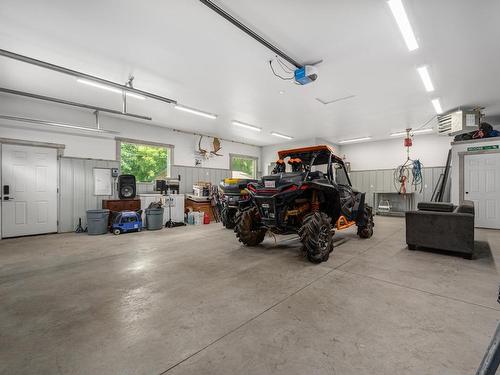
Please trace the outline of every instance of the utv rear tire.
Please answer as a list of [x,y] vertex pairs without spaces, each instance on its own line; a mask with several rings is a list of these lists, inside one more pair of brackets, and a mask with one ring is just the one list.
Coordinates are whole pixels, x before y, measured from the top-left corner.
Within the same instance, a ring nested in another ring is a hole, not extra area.
[[234,229],[235,225],[234,219],[234,215],[231,212],[227,207],[223,207],[221,213],[221,219],[223,224],[225,228],[230,229]]
[[373,234],[373,228],[375,224],[374,225],[373,217],[372,208],[366,204],[365,204],[363,213],[361,214],[363,215],[362,219],[363,225],[358,227],[357,233],[359,237],[365,239],[370,238]]
[[320,263],[329,259],[329,255],[333,250],[333,232],[331,223],[331,219],[327,214],[320,212],[317,212],[306,215],[301,226],[298,233],[303,246],[302,249],[308,260],[313,263]]
[[256,207],[242,211],[238,210],[235,216],[235,226],[234,230],[238,239],[242,243],[247,246],[255,246],[261,243],[264,239],[266,233],[266,229],[259,228],[258,212]]

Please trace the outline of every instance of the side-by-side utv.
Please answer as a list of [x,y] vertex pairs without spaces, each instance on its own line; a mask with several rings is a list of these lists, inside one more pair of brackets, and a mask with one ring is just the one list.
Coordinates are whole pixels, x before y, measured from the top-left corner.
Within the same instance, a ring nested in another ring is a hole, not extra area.
[[271,175],[265,176],[258,182],[248,183],[247,188],[250,198],[240,203],[235,219],[235,231],[239,241],[248,246],[254,246],[262,242],[267,231],[279,234],[298,233],[303,246],[303,252],[312,263],[319,263],[327,260],[333,249],[333,236],[335,228],[342,229],[357,224],[357,234],[362,238],[372,237],[374,224],[371,207],[365,204],[365,193],[361,193],[353,189],[342,159],[335,155],[331,147],[323,145],[279,151],[279,158]]
[[222,223],[227,228],[232,230],[235,226],[235,216],[238,209],[239,203],[249,198],[249,194],[246,188],[248,184],[257,180],[236,178],[227,178],[220,182],[218,190],[218,197],[217,197],[219,213]]

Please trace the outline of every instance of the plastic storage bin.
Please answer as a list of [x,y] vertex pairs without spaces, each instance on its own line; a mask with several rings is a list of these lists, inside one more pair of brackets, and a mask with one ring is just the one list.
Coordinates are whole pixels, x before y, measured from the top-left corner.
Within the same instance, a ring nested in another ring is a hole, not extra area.
[[146,216],[146,226],[148,230],[157,230],[162,229],[164,224],[163,221],[164,208],[160,208],[153,208],[147,209],[145,210]]
[[87,210],[87,217],[88,235],[98,235],[107,233],[108,229],[108,220],[110,211],[107,209],[98,209],[94,210]]

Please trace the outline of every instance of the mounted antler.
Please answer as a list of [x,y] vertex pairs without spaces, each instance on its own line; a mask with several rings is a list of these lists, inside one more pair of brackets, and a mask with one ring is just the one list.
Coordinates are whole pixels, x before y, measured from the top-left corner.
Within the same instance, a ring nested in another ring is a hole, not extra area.
[[207,158],[208,158],[209,154],[207,150],[201,148],[201,143],[203,136],[200,136],[199,142],[198,145],[198,152],[202,157]]
[[222,154],[218,154],[218,151],[220,151],[222,147],[221,146],[220,140],[216,137],[214,137],[213,142],[213,151],[210,151],[210,154],[217,156],[223,156]]

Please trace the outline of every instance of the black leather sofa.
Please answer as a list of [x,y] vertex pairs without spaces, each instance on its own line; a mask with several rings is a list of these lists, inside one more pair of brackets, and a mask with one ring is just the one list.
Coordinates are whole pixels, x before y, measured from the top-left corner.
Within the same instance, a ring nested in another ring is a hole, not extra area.
[[419,247],[423,247],[462,254],[466,259],[472,259],[474,250],[474,203],[471,201],[465,201],[459,206],[455,206],[450,203],[420,202],[417,207],[419,211],[412,211],[406,212],[406,241],[409,250],[415,250]]

